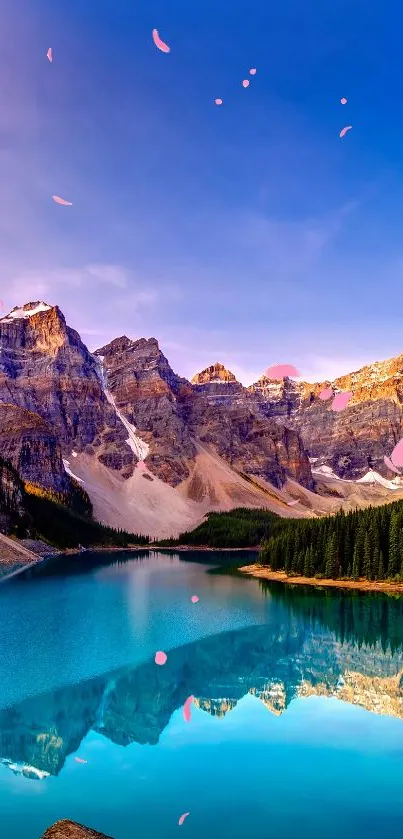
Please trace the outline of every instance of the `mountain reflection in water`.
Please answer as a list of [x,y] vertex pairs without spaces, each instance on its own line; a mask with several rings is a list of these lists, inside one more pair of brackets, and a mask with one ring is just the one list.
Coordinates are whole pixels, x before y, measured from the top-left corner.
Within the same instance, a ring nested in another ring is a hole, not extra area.
[[126,747],[130,742],[155,745],[174,712],[192,694],[201,709],[217,717],[224,717],[247,692],[257,696],[272,714],[282,715],[294,698],[314,695],[335,697],[378,714],[403,718],[403,599],[358,593],[339,593],[261,584],[273,600],[274,609],[270,623],[215,635],[170,651],[165,667],[157,667],[153,660],[133,668],[127,667],[107,675],[28,699],[0,711],[0,759],[16,771],[23,771],[23,767],[35,767],[38,774],[25,772],[28,777],[40,778],[42,773],[59,774],[68,755],[75,752],[91,728],[115,743]]

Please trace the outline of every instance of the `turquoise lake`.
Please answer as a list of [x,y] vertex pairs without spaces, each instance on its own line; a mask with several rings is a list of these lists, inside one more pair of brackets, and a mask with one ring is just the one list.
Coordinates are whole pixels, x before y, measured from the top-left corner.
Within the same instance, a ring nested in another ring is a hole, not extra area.
[[[216,836],[247,839],[253,834],[268,838],[351,839],[359,834],[394,839],[403,826],[403,598],[260,583],[256,580],[209,572],[215,555],[172,555],[142,552],[137,555],[82,556],[52,564],[0,584],[0,803],[3,834],[11,839],[37,839],[51,823],[68,817],[117,839],[169,839],[180,835],[200,839]],[[154,656],[159,649],[168,654],[165,666],[155,665]],[[193,695],[190,722],[184,720],[183,705]],[[219,556],[216,563],[239,561],[239,555]],[[184,812],[190,813],[181,827],[177,821]]]

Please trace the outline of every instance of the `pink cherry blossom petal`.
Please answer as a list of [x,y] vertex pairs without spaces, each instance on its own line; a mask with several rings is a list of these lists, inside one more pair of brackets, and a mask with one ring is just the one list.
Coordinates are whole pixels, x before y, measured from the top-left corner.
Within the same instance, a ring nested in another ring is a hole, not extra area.
[[156,664],[161,666],[165,664],[167,660],[167,656],[165,652],[161,651],[157,651],[155,655],[155,662]]
[[248,87],[250,83],[249,80],[245,79],[242,82],[243,87],[246,88]]
[[396,468],[390,459],[386,456],[384,456],[384,461],[386,465],[389,469],[397,474],[401,474],[399,469]]
[[393,464],[397,467],[403,467],[403,438],[395,447],[391,455],[391,460]]
[[352,129],[352,128],[351,124],[350,126],[347,126],[342,129],[339,136],[342,138],[345,136],[348,131]]
[[181,825],[183,824],[187,816],[190,815],[190,812],[186,812],[182,814],[179,819],[178,824]]
[[337,412],[341,411],[345,408],[351,397],[353,393],[345,391],[347,392],[341,392],[335,395],[331,405],[331,409]]
[[285,377],[299,377],[300,373],[293,365],[285,364],[281,364],[279,365],[274,365],[266,369],[266,374],[265,374],[267,378],[277,379],[281,379]]
[[214,100],[216,105],[221,105],[223,104],[223,100],[221,98],[217,98]]
[[255,75],[257,71],[256,68],[253,68],[249,70],[250,75]]
[[333,396],[334,393],[332,388],[324,388],[319,394],[319,398],[323,401],[325,401],[329,399]]
[[341,101],[341,104],[345,105],[347,103],[347,99],[343,97],[340,101]]
[[169,53],[170,52],[170,48],[159,36],[158,30],[157,29],[153,29],[152,34],[153,40],[155,44],[159,50],[165,53]]
[[75,757],[75,761],[78,763],[85,764],[87,764],[88,761],[84,759],[77,757]]
[[192,704],[194,700],[194,695],[190,695],[186,700],[184,704],[183,711],[183,715],[186,722],[190,722],[191,718],[191,704]]
[[52,195],[52,198],[54,202],[60,205],[67,206],[72,206],[72,202],[67,201],[59,196],[55,195]]
[[52,63],[53,59],[52,48],[49,48],[46,55],[50,63]]
[[192,603],[197,603],[199,601],[199,597],[196,595],[192,595],[191,600]]

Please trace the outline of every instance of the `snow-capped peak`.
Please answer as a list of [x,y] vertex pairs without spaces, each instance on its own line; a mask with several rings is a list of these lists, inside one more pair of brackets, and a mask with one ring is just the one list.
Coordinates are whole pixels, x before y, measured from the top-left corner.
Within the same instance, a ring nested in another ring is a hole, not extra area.
[[0,322],[7,323],[11,322],[14,320],[28,318],[40,312],[49,311],[52,307],[42,301],[26,304],[22,307],[14,307],[10,313],[4,317],[0,319]]

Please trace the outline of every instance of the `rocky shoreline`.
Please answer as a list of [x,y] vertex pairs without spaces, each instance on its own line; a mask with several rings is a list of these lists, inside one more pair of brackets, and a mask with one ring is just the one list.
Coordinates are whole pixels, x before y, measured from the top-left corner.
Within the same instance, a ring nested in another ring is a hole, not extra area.
[[387,593],[403,593],[403,583],[394,583],[361,579],[356,581],[350,580],[336,580],[324,578],[311,578],[300,576],[288,576],[284,571],[272,571],[268,568],[256,563],[250,565],[244,566],[237,569],[241,573],[252,577],[289,584],[296,584],[309,585],[319,587],[330,587],[337,588],[356,589],[366,591],[375,591]]

